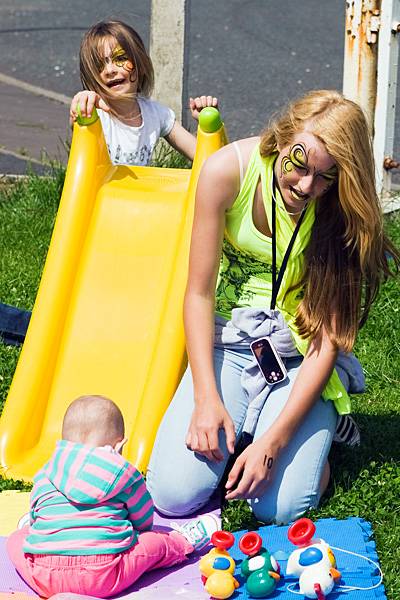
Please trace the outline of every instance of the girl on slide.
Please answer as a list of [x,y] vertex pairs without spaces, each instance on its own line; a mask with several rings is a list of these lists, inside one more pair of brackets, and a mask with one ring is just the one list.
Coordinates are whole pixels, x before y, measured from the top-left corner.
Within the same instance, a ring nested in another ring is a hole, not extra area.
[[[70,110],[71,123],[78,117],[78,104],[83,117],[90,117],[94,106],[100,109],[99,114],[111,160],[114,164],[137,165],[148,165],[155,146],[160,137],[164,137],[169,144],[188,158],[193,161],[196,145],[196,138],[176,121],[174,112],[169,108],[151,99],[154,77],[152,62],[138,33],[127,24],[116,20],[99,22],[91,27],[84,36],[80,48],[80,69],[81,79],[84,90],[77,93],[72,100]],[[209,96],[203,96],[190,99],[190,108],[193,118],[197,121],[200,110],[207,106],[217,106],[217,98]]]

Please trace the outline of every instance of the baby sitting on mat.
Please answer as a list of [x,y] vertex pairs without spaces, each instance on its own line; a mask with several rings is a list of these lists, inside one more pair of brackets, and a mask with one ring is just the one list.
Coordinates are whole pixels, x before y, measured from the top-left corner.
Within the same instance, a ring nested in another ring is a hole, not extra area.
[[45,597],[64,592],[85,594],[105,598],[120,593],[131,585],[145,572],[161,567],[167,567],[183,562],[187,555],[207,544],[213,532],[220,528],[219,519],[213,515],[205,515],[167,533],[152,530],[154,506],[141,473],[120,454],[126,441],[122,414],[114,402],[103,396],[91,395],[80,397],[73,401],[67,410],[63,420],[62,437],[49,461],[36,475],[31,495],[30,524],[14,532],[8,539],[7,551],[18,572],[34,591]]

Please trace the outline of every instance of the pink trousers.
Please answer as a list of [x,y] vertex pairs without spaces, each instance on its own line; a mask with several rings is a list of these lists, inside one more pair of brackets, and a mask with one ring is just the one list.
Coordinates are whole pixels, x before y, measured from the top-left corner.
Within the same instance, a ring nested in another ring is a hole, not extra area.
[[76,556],[27,554],[23,552],[23,543],[30,528],[26,527],[15,532],[7,539],[7,550],[10,558],[19,574],[35,592],[44,597],[63,592],[77,593],[105,598],[120,593],[131,585],[145,572],[162,567],[167,567],[183,562],[188,554],[192,552],[193,548],[180,533],[174,531],[169,533],[157,532],[144,532],[139,535],[137,543],[131,549],[119,554],[83,555]]

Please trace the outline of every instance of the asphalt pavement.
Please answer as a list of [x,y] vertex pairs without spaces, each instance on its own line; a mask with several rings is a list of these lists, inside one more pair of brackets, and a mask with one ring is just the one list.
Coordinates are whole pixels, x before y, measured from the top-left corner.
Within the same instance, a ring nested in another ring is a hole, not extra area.
[[[342,89],[345,4],[344,0],[332,0],[322,3],[318,0],[260,0],[256,1],[232,0],[190,2],[189,31],[188,91],[190,95],[209,94],[218,96],[230,139],[256,134],[263,128],[269,117],[287,101],[311,89],[326,88]],[[67,99],[80,89],[78,58],[79,44],[84,31],[97,20],[114,17],[125,20],[138,30],[148,47],[151,0],[100,0],[84,4],[76,0],[63,3],[50,0],[1,0],[0,12],[0,173],[24,173],[30,157],[31,167],[39,169],[42,156],[65,161],[67,156],[65,146],[69,136]],[[400,155],[399,126],[395,138],[396,156]],[[62,101],[49,98],[46,91],[63,96]],[[12,77],[17,81],[11,85],[7,77]],[[400,110],[396,121],[400,125]]]

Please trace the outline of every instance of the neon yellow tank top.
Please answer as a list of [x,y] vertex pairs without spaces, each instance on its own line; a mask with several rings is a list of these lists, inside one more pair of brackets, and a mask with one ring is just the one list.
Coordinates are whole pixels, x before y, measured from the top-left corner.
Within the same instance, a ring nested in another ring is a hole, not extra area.
[[[264,206],[270,230],[272,221],[273,183],[273,167],[277,154],[264,158],[260,156],[258,144],[253,150],[239,193],[232,206],[226,213],[226,222],[221,261],[216,288],[216,313],[229,320],[234,307],[269,307],[272,293],[272,240],[257,229],[253,220],[253,203],[257,185],[260,178]],[[296,311],[302,296],[302,290],[292,290],[285,295],[286,291],[301,279],[304,263],[304,253],[309,241],[315,217],[315,204],[312,200],[308,206],[289,258],[277,299],[276,308],[282,313],[293,335],[297,347],[302,356],[306,353],[309,342],[299,336],[295,323]],[[285,209],[282,199],[277,189],[276,194],[276,235],[277,271],[278,273],[295,226]],[[335,370],[324,389],[323,397],[334,401],[339,414],[350,413],[350,400]]]

